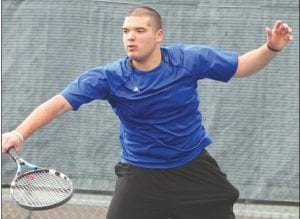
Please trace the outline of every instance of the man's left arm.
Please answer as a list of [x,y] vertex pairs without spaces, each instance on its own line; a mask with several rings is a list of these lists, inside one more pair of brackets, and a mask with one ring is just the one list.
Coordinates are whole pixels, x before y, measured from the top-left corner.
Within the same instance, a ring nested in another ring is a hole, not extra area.
[[267,42],[260,47],[256,49],[239,56],[238,61],[238,65],[237,70],[234,77],[246,77],[254,74],[261,70],[270,63],[270,62],[280,51],[286,47],[289,42],[293,39],[292,30],[287,24],[279,20],[275,22],[275,23],[272,29],[268,27],[266,28],[267,38]]

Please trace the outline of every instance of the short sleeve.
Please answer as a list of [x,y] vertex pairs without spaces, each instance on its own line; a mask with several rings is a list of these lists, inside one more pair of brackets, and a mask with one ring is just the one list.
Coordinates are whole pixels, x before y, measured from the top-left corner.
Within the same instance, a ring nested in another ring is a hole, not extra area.
[[197,80],[207,78],[219,81],[227,82],[232,78],[235,73],[237,69],[238,63],[238,54],[234,52],[226,51],[210,47],[202,46],[184,46],[183,50],[185,66],[190,69],[193,75]]
[[88,103],[96,99],[106,99],[109,93],[109,91],[106,74],[104,69],[100,68],[95,68],[86,72],[81,75],[67,86],[60,94],[64,96],[68,102],[73,106],[73,110],[77,110],[82,104]]

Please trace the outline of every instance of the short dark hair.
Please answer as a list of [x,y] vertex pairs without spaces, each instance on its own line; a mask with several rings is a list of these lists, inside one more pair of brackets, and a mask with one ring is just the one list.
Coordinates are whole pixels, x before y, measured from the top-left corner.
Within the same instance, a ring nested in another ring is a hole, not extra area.
[[153,25],[156,29],[157,30],[162,29],[162,20],[160,14],[154,9],[150,7],[146,6],[138,6],[133,8],[128,11],[127,16],[149,16],[151,19],[153,23]]

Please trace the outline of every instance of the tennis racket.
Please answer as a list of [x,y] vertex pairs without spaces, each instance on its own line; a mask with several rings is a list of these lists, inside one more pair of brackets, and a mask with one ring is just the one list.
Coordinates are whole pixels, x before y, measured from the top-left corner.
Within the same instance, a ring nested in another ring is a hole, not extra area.
[[17,171],[15,176],[11,183],[10,192],[11,196],[19,206],[29,210],[45,210],[57,207],[67,202],[72,197],[73,191],[73,186],[72,182],[69,177],[62,173],[58,171],[53,169],[43,168],[37,166],[26,161],[19,156],[14,147],[11,147],[7,152],[10,157],[16,162],[17,166]]

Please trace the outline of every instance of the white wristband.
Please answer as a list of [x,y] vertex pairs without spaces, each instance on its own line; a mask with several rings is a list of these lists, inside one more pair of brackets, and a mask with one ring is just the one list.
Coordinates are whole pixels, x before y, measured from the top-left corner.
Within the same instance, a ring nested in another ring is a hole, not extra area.
[[10,132],[18,136],[21,142],[22,145],[24,141],[24,138],[23,137],[18,131],[14,130]]

